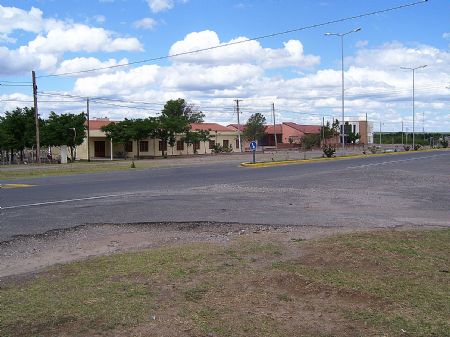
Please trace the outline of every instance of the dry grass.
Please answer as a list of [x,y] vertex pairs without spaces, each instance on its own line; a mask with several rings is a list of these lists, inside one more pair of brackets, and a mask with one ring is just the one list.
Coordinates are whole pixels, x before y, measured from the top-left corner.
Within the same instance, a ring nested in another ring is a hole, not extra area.
[[214,244],[188,244],[95,258],[84,261],[56,267],[18,284],[3,285],[0,291],[0,335],[5,336],[448,336],[450,311],[449,261],[450,245],[450,229],[431,231],[381,231],[370,233],[345,235],[314,241],[292,240],[284,233],[267,233],[244,235],[226,245]]

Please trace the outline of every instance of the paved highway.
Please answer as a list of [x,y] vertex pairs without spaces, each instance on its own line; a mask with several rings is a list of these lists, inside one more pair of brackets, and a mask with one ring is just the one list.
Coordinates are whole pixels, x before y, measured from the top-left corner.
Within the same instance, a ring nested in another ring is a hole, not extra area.
[[364,227],[381,227],[401,225],[450,225],[450,152],[422,152],[399,155],[342,160],[265,168],[243,168],[234,163],[207,164],[188,167],[122,171],[118,172],[28,179],[17,181],[0,181],[0,183],[28,183],[36,186],[16,189],[0,189],[0,241],[7,240],[16,235],[37,234],[53,229],[66,228],[82,224],[175,221],[207,221],[272,224],[336,226],[349,225]]

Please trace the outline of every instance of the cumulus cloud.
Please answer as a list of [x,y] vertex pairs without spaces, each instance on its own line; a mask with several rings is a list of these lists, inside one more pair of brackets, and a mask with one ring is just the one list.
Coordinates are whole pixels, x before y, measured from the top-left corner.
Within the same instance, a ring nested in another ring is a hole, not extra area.
[[24,72],[33,69],[38,69],[44,71],[53,71],[58,64],[65,53],[70,52],[85,52],[89,53],[100,52],[133,51],[142,51],[143,47],[137,38],[130,38],[116,37],[114,33],[101,28],[90,27],[83,24],[57,24],[44,35],[40,34],[26,45],[20,47],[12,50],[4,47],[0,48],[0,54],[3,60],[11,60],[11,62],[2,62],[0,66],[0,74],[11,74]]
[[15,7],[5,7],[0,4],[0,33],[9,33],[15,30],[22,30],[36,33],[42,30],[43,26],[43,17],[42,19],[43,12],[39,9],[33,7],[28,11],[23,10]]
[[[184,39],[173,44],[169,53],[172,55],[182,54],[191,51],[212,48],[214,49],[204,51],[197,53],[178,56],[174,58],[174,62],[181,63],[212,64],[222,64],[245,63],[257,64],[267,68],[276,68],[292,66],[299,67],[311,67],[320,63],[320,56],[306,55],[305,56],[302,43],[297,40],[291,40],[283,44],[285,48],[277,49],[263,48],[258,41],[254,41],[242,42],[248,40],[246,37],[239,37],[226,42],[221,42],[216,32],[208,30],[198,32],[194,32],[187,35]],[[228,45],[224,48],[215,48],[213,47]]]
[[104,51],[108,52],[119,51],[142,51],[143,47],[137,38],[114,38],[113,33],[101,28],[90,27],[82,24],[74,24],[63,28],[57,28],[53,29],[45,36],[40,35],[28,44],[29,49],[36,52],[57,53],[84,51],[82,52],[93,52]]
[[133,24],[133,27],[139,29],[145,29],[152,30],[157,25],[157,21],[151,18],[143,18],[143,19],[135,21]]

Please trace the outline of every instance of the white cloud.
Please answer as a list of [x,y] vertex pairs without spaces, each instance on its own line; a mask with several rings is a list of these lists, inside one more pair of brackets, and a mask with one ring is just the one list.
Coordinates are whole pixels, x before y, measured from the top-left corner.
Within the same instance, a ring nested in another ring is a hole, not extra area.
[[[56,73],[66,73],[77,72],[92,69],[103,68],[126,64],[128,63],[128,59],[124,58],[119,61],[112,59],[103,62],[96,58],[92,57],[87,58],[83,57],[78,57],[72,59],[63,61],[59,66]],[[104,70],[100,70],[99,72],[106,72],[111,71],[109,68]],[[85,76],[92,76],[92,73],[90,73]],[[81,77],[82,75],[76,75]]]
[[[242,42],[248,40],[246,37],[239,37],[226,42],[220,42],[218,35],[215,31],[205,30],[207,31],[194,32],[187,35],[184,39],[173,44],[169,52],[171,55],[184,53],[195,50],[212,48],[214,49],[203,51],[198,53],[183,55],[173,58],[174,62],[181,63],[212,64],[223,64],[246,63],[257,64],[267,68],[275,68],[292,66],[299,67],[311,67],[320,63],[320,57],[312,55],[305,55],[302,43],[297,40],[291,40],[285,43],[283,49],[277,49],[263,48],[259,42],[255,41]],[[215,46],[229,45],[222,48],[214,48]]]
[[172,9],[174,6],[174,1],[172,0],[147,0],[148,5],[152,11],[152,12],[157,13],[157,12],[166,11]]
[[143,47],[137,38],[131,38],[115,37],[115,34],[102,28],[89,27],[83,24],[64,24],[56,23],[52,29],[45,35],[39,34],[36,38],[25,45],[13,50],[3,47],[0,48],[0,54],[3,61],[0,66],[0,74],[9,74],[20,73],[34,69],[44,71],[54,71],[64,54],[68,52],[84,52],[88,53],[101,52],[130,51],[142,51]]
[[97,23],[104,23],[106,21],[106,17],[103,15],[95,15],[94,18]]
[[446,39],[450,39],[450,32],[447,32],[443,34],[443,38]]
[[132,26],[138,29],[145,29],[152,30],[157,25],[157,21],[151,18],[143,18],[143,19],[135,21]]
[[101,28],[96,28],[81,24],[75,24],[61,28],[60,27],[50,30],[46,36],[39,35],[35,40],[29,42],[28,47],[31,50],[40,53],[53,53],[76,52],[82,51],[85,52],[94,52],[103,51],[110,52],[122,50],[123,51],[142,51],[143,48],[140,42],[135,38],[114,38],[113,33]]
[[355,45],[356,48],[361,48],[365,47],[370,43],[366,40],[359,40]]
[[41,31],[43,23],[42,12],[41,10],[33,7],[27,12],[27,11],[14,7],[5,7],[0,5],[0,33],[9,33],[13,31],[18,29],[30,32],[36,33]]

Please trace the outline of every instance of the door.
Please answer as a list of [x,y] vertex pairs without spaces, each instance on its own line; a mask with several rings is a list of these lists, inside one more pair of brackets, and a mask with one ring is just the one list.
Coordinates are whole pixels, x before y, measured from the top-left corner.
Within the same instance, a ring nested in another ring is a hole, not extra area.
[[105,141],[95,141],[94,144],[94,148],[95,152],[94,156],[97,157],[105,157]]

